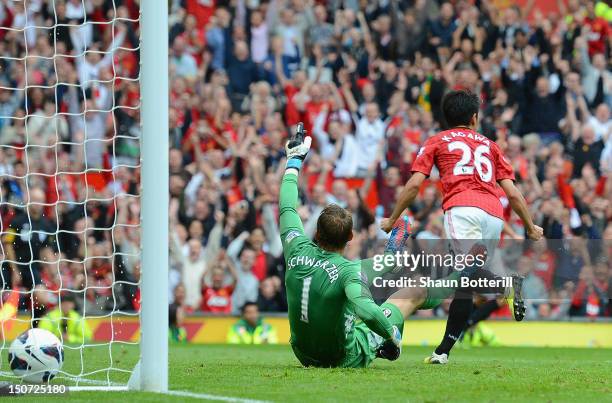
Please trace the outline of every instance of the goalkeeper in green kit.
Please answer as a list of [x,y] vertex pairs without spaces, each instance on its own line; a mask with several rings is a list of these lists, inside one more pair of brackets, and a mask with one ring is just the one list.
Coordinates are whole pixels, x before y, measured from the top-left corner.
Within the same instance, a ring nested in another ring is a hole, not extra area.
[[[321,213],[318,219],[314,243],[305,236],[303,226],[297,212],[299,171],[311,145],[311,137],[304,137],[303,126],[299,124],[296,135],[286,145],[287,158],[286,169],[280,190],[279,208],[281,237],[286,265],[285,281],[286,285],[291,336],[290,342],[295,355],[304,366],[327,367],[367,367],[376,357],[395,361],[400,355],[404,320],[418,308],[427,309],[439,304],[440,299],[429,298],[425,288],[406,288],[398,291],[380,306],[375,303],[368,288],[373,276],[383,274],[372,270],[372,260],[350,261],[342,256],[345,246],[352,238],[352,218],[350,212],[336,205],[329,205]],[[392,234],[388,246],[397,241],[397,236],[408,238],[407,220],[401,234]]]

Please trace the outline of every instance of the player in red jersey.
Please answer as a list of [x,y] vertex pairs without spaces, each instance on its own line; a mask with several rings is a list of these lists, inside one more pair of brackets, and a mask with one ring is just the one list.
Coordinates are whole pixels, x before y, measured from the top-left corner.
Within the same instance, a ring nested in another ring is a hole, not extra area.
[[[439,170],[443,193],[444,224],[447,237],[451,242],[452,251],[456,254],[474,254],[475,247],[492,252],[497,245],[504,225],[503,210],[496,188],[496,183],[501,186],[512,208],[522,220],[528,238],[536,240],[542,238],[543,230],[534,224],[524,198],[514,184],[514,174],[512,166],[504,156],[496,143],[476,132],[480,102],[477,95],[461,90],[448,93],[444,98],[442,104],[443,115],[450,129],[429,138],[420,150],[412,167],[412,175],[402,191],[391,216],[381,222],[381,228],[388,233],[393,224],[416,197],[423,182],[429,175],[434,165]],[[472,310],[473,289],[458,288],[450,306],[445,335],[441,343],[425,362],[446,364],[451,349],[462,333]],[[514,286],[506,295],[512,312],[516,320],[523,320],[525,309],[520,290],[520,279],[515,278]],[[477,276],[493,278],[493,273],[480,269]],[[471,270],[463,273],[471,278],[476,274]]]

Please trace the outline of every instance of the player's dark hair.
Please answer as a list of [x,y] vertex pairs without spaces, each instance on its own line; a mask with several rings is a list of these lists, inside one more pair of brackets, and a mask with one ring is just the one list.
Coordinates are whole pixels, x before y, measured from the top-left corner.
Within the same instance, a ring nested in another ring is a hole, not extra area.
[[449,128],[461,126],[469,126],[473,115],[478,114],[480,106],[480,101],[478,95],[466,90],[459,90],[447,93],[442,100],[442,111],[446,122]]
[[353,225],[352,214],[347,210],[335,204],[331,204],[324,208],[319,217],[317,223],[317,242],[322,248],[335,250],[343,248],[351,238]]
[[249,306],[253,306],[257,307],[257,305],[256,303],[251,301],[247,301],[240,309],[241,309],[241,313],[244,314],[244,313]]

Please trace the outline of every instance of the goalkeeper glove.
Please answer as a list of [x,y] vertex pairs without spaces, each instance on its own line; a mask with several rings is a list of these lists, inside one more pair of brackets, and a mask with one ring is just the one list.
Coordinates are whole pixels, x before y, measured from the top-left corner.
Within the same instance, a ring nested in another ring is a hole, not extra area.
[[377,357],[393,361],[398,359],[401,353],[401,345],[402,337],[401,333],[395,324],[392,328],[392,337],[384,341],[378,348],[377,353]]
[[298,123],[295,135],[291,138],[289,140],[285,148],[287,157],[286,169],[293,168],[299,170],[310,148],[312,141],[311,137],[305,137],[306,132],[303,128],[303,123]]

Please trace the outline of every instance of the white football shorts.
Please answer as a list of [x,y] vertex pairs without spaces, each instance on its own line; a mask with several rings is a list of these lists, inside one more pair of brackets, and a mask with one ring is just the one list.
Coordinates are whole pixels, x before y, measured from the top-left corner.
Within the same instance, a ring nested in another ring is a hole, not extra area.
[[473,252],[474,245],[480,244],[486,247],[489,259],[493,256],[495,250],[499,243],[504,224],[503,220],[489,214],[480,208],[464,206],[458,206],[451,208],[445,212],[444,219],[444,225],[447,237],[450,241],[452,251],[456,254],[462,254],[466,255]]

